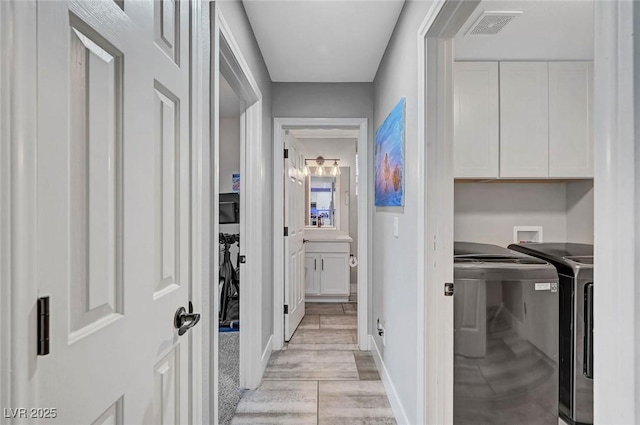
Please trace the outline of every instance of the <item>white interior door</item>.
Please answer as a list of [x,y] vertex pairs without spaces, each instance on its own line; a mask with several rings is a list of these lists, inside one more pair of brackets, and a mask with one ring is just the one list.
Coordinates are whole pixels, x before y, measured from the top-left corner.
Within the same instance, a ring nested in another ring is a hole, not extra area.
[[304,223],[305,206],[304,165],[304,157],[298,141],[290,132],[286,131],[285,138],[285,149],[288,149],[288,155],[285,159],[284,208],[285,225],[288,229],[288,236],[285,236],[285,262],[284,266],[285,274],[285,305],[288,312],[285,316],[285,341],[289,341],[305,314],[305,272]]
[[53,424],[188,424],[191,398],[200,396],[189,391],[190,332],[180,336],[174,326],[174,316],[179,307],[188,305],[191,284],[190,265],[189,4],[167,0],[154,2],[38,2],[38,223],[39,254],[36,259],[39,293],[50,296],[50,354],[39,358],[34,367],[38,381],[38,406],[57,408]]

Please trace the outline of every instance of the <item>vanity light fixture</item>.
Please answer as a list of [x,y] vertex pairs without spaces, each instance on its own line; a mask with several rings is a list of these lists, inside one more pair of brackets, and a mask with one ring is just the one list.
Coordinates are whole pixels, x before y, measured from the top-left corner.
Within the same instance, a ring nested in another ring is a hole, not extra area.
[[327,161],[333,161],[331,168],[330,174],[333,176],[337,176],[341,174],[338,162],[339,162],[339,159],[327,159],[319,155],[316,159],[305,159],[304,174],[305,176],[309,176],[311,173],[308,163],[311,162],[315,162],[316,166],[315,170],[313,174],[317,176],[323,176],[327,174],[324,164]]
[[317,176],[323,176],[327,174],[327,172],[324,166],[325,161],[333,161],[331,168],[330,174],[333,176],[337,176],[341,174],[340,168],[338,163],[339,159],[326,159],[319,155],[316,159],[305,159],[304,174],[305,176],[309,176],[311,173],[308,163],[310,162],[315,162],[316,166],[314,173]]

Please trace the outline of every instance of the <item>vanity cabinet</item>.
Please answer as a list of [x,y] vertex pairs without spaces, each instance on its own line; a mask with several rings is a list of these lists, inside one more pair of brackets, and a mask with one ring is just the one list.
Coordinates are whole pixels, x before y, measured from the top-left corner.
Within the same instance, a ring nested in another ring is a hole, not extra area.
[[347,302],[350,290],[349,279],[349,242],[310,242],[306,244],[305,265],[305,296],[307,300],[324,301]]

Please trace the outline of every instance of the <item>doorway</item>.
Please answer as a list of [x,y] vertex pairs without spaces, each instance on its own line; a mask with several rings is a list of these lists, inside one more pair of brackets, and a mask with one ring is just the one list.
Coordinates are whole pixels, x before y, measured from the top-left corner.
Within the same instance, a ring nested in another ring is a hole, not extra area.
[[[316,157],[307,158],[302,151],[294,161],[298,171],[293,171],[291,157],[283,159],[283,153],[290,136],[294,140],[298,137],[304,140],[332,137],[337,140],[346,136],[356,140],[357,161],[354,161],[354,188],[334,195],[334,201],[341,196],[344,202],[346,198],[350,209],[357,204],[357,237],[356,250],[342,250],[341,243],[331,246],[341,252],[332,253],[322,253],[323,245],[311,248],[311,252],[296,265],[298,287],[307,292],[304,282],[308,280],[309,292],[318,301],[348,302],[351,291],[351,273],[348,268],[348,262],[357,262],[356,280],[357,308],[357,347],[364,351],[369,350],[368,332],[368,277],[370,256],[368,242],[370,217],[368,208],[369,190],[368,167],[357,164],[368,164],[367,119],[319,119],[275,118],[274,126],[274,229],[284,229],[287,225],[287,210],[292,207],[285,204],[285,183],[292,172],[304,175],[325,166],[323,157],[312,149],[307,148],[310,156],[316,153]],[[274,253],[283,253],[274,257],[274,333],[273,346],[274,350],[282,349],[286,340],[290,338],[302,317],[297,317],[292,324],[287,322],[290,299],[296,299],[294,290],[287,294],[285,281],[287,275],[296,276],[287,260],[287,236],[274,238]],[[304,229],[307,223],[326,223],[330,226],[340,220],[340,212],[326,212],[326,218],[320,218],[317,207],[311,204],[311,186],[306,186],[305,202],[300,202],[300,219],[304,221],[299,227]],[[321,288],[323,265],[329,270],[329,264],[335,264],[341,275],[337,281],[348,280],[346,292],[337,288],[332,295],[331,288],[323,294]],[[329,158],[335,160],[326,166],[327,172],[339,158]],[[335,226],[331,232],[335,235],[340,233]],[[346,216],[343,220],[344,228],[348,228]],[[300,183],[312,180],[300,178]],[[352,261],[350,254],[356,252]],[[289,229],[285,229],[285,234],[289,234]],[[313,288],[314,282],[319,285]]]
[[[210,259],[209,277],[212,282],[209,297],[211,308],[208,318],[211,339],[205,342],[205,354],[208,353],[207,376],[209,380],[211,413],[221,411],[218,395],[221,391],[220,379],[225,379],[227,394],[235,400],[239,388],[257,388],[271,351],[263,353],[261,348],[262,262],[262,235],[264,231],[260,212],[263,196],[261,189],[262,137],[262,94],[220,9],[215,6],[212,10],[211,52],[217,52],[212,59],[210,100],[212,113],[212,136],[209,148],[209,180],[204,188],[212,201],[203,207],[209,220],[209,244],[206,248]],[[223,339],[230,355],[221,361],[219,349]],[[222,273],[221,266],[227,256],[230,261]],[[221,330],[231,331],[220,338]],[[225,296],[221,293],[226,278]],[[224,301],[225,312],[220,312]],[[232,411],[225,418],[231,419]]]
[[[454,154],[453,150],[454,60],[453,40],[460,31],[464,31],[479,2],[462,2],[444,1],[434,5],[419,32],[419,50],[420,90],[423,96],[420,106],[420,140],[426,140],[423,160],[427,170],[424,198],[425,202],[424,258],[431,259],[425,274],[424,350],[425,354],[424,389],[425,423],[452,423],[454,418],[453,333],[454,325],[453,298],[444,298],[443,283],[453,281],[454,199]],[[581,195],[592,190],[594,181],[599,189],[594,199],[596,219],[590,230],[600,244],[609,244],[613,234],[603,223],[616,221],[604,219],[617,215],[613,208],[605,208],[604,204],[611,206],[611,202],[599,204],[598,198],[604,199],[608,190],[618,194],[615,189],[616,179],[604,182],[597,177],[611,172],[609,164],[603,164],[602,158],[611,156],[615,148],[598,141],[608,137],[618,129],[611,118],[618,101],[631,101],[613,89],[605,91],[606,80],[603,73],[595,76],[595,133],[604,137],[595,139],[593,175],[584,182],[566,182],[567,190]],[[629,50],[609,62],[604,60],[605,46],[608,54],[619,49],[614,35],[629,39],[630,22],[605,27],[604,22],[614,22],[613,17],[624,13],[619,6],[596,2],[594,19],[596,27],[601,24],[605,34],[596,31],[594,65],[610,72],[609,77],[620,72],[621,63],[629,59]],[[606,409],[605,404],[604,372],[595,388],[595,409],[597,422],[598,408]],[[595,310],[604,309],[606,303],[624,308],[607,294],[596,291]],[[603,343],[605,335],[594,343],[596,355],[607,358],[620,357],[609,353]],[[610,279],[614,267],[599,260],[598,273]],[[456,193],[456,203],[466,196],[465,192],[474,189],[469,186]],[[598,329],[611,329],[614,322],[607,322],[598,325]],[[596,359],[596,365],[609,372],[607,364]],[[573,232],[582,232],[586,229],[567,229],[567,236]],[[535,233],[536,229],[526,228],[525,232]],[[607,128],[599,127],[599,123],[611,125]],[[609,409],[610,418],[618,414]],[[603,250],[598,244],[595,255]],[[598,399],[598,385],[603,385],[601,391]],[[567,205],[571,202],[572,195],[567,197]],[[630,80],[619,76],[628,85]],[[612,195],[620,203],[623,199]],[[598,210],[602,221],[598,222]],[[430,209],[437,204],[438,210]],[[604,310],[597,318],[605,315]],[[627,142],[620,140],[620,146]]]
[[240,276],[240,238],[242,225],[240,220],[245,206],[240,203],[241,133],[240,120],[242,109],[241,101],[221,72],[219,78],[219,150],[220,164],[217,177],[219,184],[219,231],[218,235],[219,253],[219,271],[218,294],[219,298],[218,331],[218,423],[222,425],[229,424],[240,398],[240,309],[241,297],[244,293]]

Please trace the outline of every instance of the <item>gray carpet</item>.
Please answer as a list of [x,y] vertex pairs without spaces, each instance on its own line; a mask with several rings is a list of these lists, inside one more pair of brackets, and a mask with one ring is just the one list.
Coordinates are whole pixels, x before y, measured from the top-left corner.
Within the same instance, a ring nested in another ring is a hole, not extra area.
[[218,394],[219,410],[219,425],[230,425],[240,399],[239,378],[239,332],[229,332],[225,333],[219,333],[219,390]]

